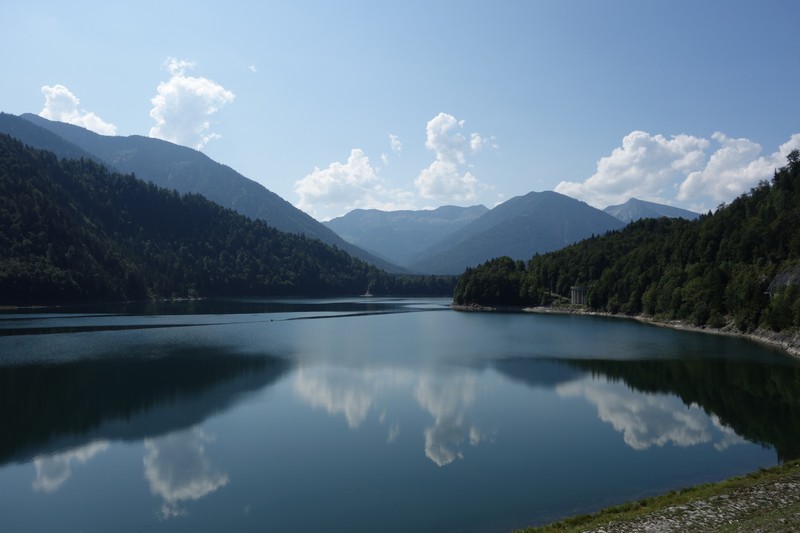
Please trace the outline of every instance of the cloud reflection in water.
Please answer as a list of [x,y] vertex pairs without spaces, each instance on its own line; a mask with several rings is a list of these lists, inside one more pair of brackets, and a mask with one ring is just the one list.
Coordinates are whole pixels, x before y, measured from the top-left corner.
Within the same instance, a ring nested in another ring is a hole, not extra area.
[[[434,423],[423,431],[425,455],[437,465],[443,466],[463,457],[462,447],[466,443],[475,446],[485,439],[480,429],[467,420],[467,410],[476,400],[478,378],[472,371],[452,373],[419,373],[404,369],[355,369],[320,367],[308,367],[298,369],[293,387],[297,395],[314,408],[321,408],[332,415],[344,415],[350,429],[356,429],[365,421],[372,410],[376,410],[381,396],[395,391],[409,392],[419,406],[433,417]],[[400,421],[387,422],[387,412],[383,409],[378,416],[379,424],[389,423],[387,443],[394,443],[400,435]]]
[[557,393],[562,397],[583,397],[596,406],[599,418],[603,421],[611,424],[614,429],[623,434],[625,444],[636,450],[645,450],[653,446],[663,446],[669,443],[682,447],[686,447],[713,442],[712,428],[716,428],[722,434],[722,438],[714,446],[720,451],[734,444],[744,442],[731,429],[723,426],[715,414],[709,417],[698,404],[685,405],[679,397],[665,394],[647,394],[636,392],[624,385],[601,378],[596,378],[567,383],[556,387]]
[[68,451],[47,456],[39,456],[34,459],[34,464],[36,471],[36,476],[32,484],[33,490],[45,492],[53,492],[62,486],[71,476],[71,463],[85,464],[95,456],[109,448],[109,441],[98,441]]
[[465,441],[474,446],[480,443],[483,437],[478,427],[468,422],[465,416],[466,409],[476,400],[477,378],[474,374],[454,376],[426,375],[421,376],[414,390],[414,396],[420,405],[434,417],[434,425],[425,429],[425,455],[440,467],[463,458],[462,446]]
[[162,498],[161,518],[166,519],[187,513],[178,505],[182,502],[198,500],[228,484],[229,476],[213,466],[206,455],[205,445],[213,441],[212,437],[199,428],[173,433],[167,436],[154,439],[144,439],[146,454],[143,460],[145,477],[149,484],[151,493]]

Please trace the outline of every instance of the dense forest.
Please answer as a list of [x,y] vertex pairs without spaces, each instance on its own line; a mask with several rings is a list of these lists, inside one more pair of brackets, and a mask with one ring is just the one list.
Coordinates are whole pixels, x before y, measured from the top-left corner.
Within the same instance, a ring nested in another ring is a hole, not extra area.
[[181,195],[127,175],[110,172],[104,167],[87,159],[60,160],[50,152],[34,150],[5,135],[0,135],[0,305],[11,305],[209,296],[357,295],[368,290],[374,294],[452,294],[455,279],[447,277],[391,275],[315,239],[279,231],[258,220],[252,220],[194,194]]
[[739,330],[747,332],[761,326],[777,331],[800,327],[800,153],[796,149],[787,156],[788,164],[775,172],[771,182],[765,180],[732,202],[693,221],[666,218],[641,220],[602,236],[595,236],[553,253],[535,256],[527,263],[502,257],[468,270],[461,276],[454,292],[454,302],[459,305],[508,306],[552,305],[567,301],[573,286],[585,287],[588,309],[632,315],[644,314],[658,318],[684,320],[698,326],[721,327],[732,321]]

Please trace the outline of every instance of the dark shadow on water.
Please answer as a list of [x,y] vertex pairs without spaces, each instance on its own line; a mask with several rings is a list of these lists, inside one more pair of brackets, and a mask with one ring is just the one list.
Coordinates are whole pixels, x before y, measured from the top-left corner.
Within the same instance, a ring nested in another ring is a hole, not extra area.
[[4,315],[29,315],[32,319],[45,313],[59,313],[77,316],[102,315],[116,316],[121,315],[146,316],[161,315],[246,314],[269,313],[298,313],[313,312],[372,313],[420,310],[430,310],[430,304],[422,303],[416,307],[414,300],[399,298],[324,299],[302,298],[290,299],[220,298],[193,300],[102,303],[79,305],[68,305],[49,308],[45,307],[10,309],[0,311],[0,320],[5,319]]
[[230,408],[248,394],[262,389],[279,380],[290,367],[288,361],[270,356],[251,356],[195,348],[172,350],[156,358],[108,357],[67,362],[63,364],[0,366],[0,464],[30,461],[33,457],[83,445],[100,439],[134,440],[161,435],[198,424],[213,414]]
[[587,373],[560,360],[515,358],[498,359],[492,364],[496,370],[514,381],[521,382],[533,388],[551,389],[561,384],[578,379]]
[[38,335],[97,332],[138,330],[149,329],[159,329],[183,327],[214,326],[220,324],[208,323],[201,324],[168,324],[146,325],[116,325],[94,326],[65,326],[16,328],[0,329],[0,336]]

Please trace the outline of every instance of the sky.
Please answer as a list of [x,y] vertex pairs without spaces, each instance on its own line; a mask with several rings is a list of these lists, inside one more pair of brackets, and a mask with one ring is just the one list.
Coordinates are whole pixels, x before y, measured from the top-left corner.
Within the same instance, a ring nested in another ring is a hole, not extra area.
[[709,0],[391,1],[194,2],[140,0],[136,2],[4,0],[2,9],[0,111],[14,114],[31,113],[79,125],[107,135],[146,135],[193,147],[258,182],[321,221],[358,209],[427,209],[445,205],[495,205],[530,191],[556,190],[602,209],[634,197],[704,212],[712,210],[772,176],[790,150],[800,147],[800,75],[797,37],[800,3],[794,0],[713,1]]

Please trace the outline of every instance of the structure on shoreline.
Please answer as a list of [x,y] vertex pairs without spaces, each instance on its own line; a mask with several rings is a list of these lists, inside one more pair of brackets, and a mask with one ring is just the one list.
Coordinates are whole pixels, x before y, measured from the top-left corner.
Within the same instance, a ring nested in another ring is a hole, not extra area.
[[586,295],[587,289],[583,286],[573,286],[570,290],[570,305],[586,305]]

